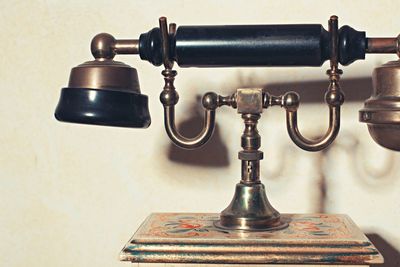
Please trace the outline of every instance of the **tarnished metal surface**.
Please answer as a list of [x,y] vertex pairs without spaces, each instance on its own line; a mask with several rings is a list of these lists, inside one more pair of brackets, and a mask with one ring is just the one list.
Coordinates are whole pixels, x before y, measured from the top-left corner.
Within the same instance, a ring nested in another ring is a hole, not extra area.
[[369,132],[374,140],[380,145],[393,150],[400,151],[400,60],[389,62],[379,67],[375,68],[372,76],[373,84],[373,92],[370,98],[365,101],[364,107],[359,114],[359,121],[367,123]]
[[180,134],[176,127],[175,118],[175,106],[178,102],[179,96],[175,89],[174,82],[177,72],[171,68],[173,68],[174,62],[170,60],[169,53],[169,36],[175,34],[176,26],[175,24],[170,24],[168,33],[167,22],[166,17],[160,17],[159,22],[162,39],[163,61],[165,69],[162,73],[165,83],[163,90],[160,95],[160,100],[164,108],[164,123],[167,134],[171,140],[179,147],[187,149],[194,149],[206,144],[211,137],[215,128],[215,123],[216,109],[218,106],[218,95],[211,93],[206,94],[203,98],[203,105],[205,109],[203,128],[197,136],[193,138],[188,138]]
[[400,50],[400,35],[396,38],[367,38],[367,46],[366,53],[395,53],[399,54]]
[[108,59],[96,60],[86,62],[75,67],[71,70],[68,87],[73,88],[80,88],[103,89],[123,91],[138,93],[140,93],[140,89],[137,70],[121,62]]
[[267,198],[264,185],[262,183],[246,184],[241,182],[236,185],[235,193],[231,202],[227,208],[221,212],[219,221],[215,222],[215,226],[222,229],[234,230],[257,231],[273,231],[285,228],[289,224],[284,220],[282,220],[279,212],[273,208]]
[[331,34],[331,49],[332,49],[330,61],[330,69],[326,72],[329,76],[330,84],[325,95],[325,101],[328,105],[329,109],[329,126],[327,131],[321,138],[314,140],[309,140],[302,135],[298,127],[297,116],[297,111],[300,98],[295,92],[289,92],[284,95],[283,106],[286,110],[286,121],[288,134],[294,143],[301,148],[308,151],[319,151],[329,146],[335,139],[339,133],[340,125],[340,107],[343,103],[344,99],[344,95],[341,91],[339,84],[340,75],[342,72],[338,67],[338,18],[335,16],[331,16],[329,23],[329,31]]
[[239,159],[241,160],[242,170],[241,180],[236,186],[235,193],[231,202],[228,207],[221,212],[219,221],[215,222],[215,226],[222,229],[256,231],[269,231],[281,229],[288,226],[287,222],[281,220],[279,212],[273,208],[267,198],[265,188],[260,179],[260,161],[263,157],[263,152],[258,150],[261,145],[261,137],[258,132],[257,127],[257,123],[260,117],[260,111],[263,107],[263,98],[262,89],[238,89],[236,94],[237,96],[237,104],[238,112],[242,114],[242,118],[244,121],[245,128],[241,137],[241,145],[243,150],[239,152]]
[[139,40],[135,39],[123,40],[119,40],[115,39],[112,35],[105,33],[100,33],[93,38],[91,42],[91,50],[92,54],[96,59],[100,60],[109,59],[113,59],[115,55],[120,54],[139,54]]
[[372,244],[351,220],[347,215],[307,214],[282,214],[283,219],[290,222],[290,226],[284,230],[269,232],[247,232],[222,230],[213,226],[213,222],[218,218],[218,214],[174,213],[157,213],[148,217],[122,251],[119,258],[123,261],[140,262],[186,263],[263,264],[271,263],[284,264],[350,264],[359,265],[378,264],[383,262],[383,258]]
[[262,89],[260,88],[245,88],[243,89],[237,89],[237,96],[236,100],[237,104],[237,112],[241,114],[258,114],[262,113],[263,109],[263,100]]
[[[203,128],[197,136],[192,138],[188,138],[180,134],[176,126],[175,119],[175,106],[179,100],[179,96],[174,86],[174,80],[177,73],[176,71],[170,69],[166,69],[161,72],[164,77],[165,83],[163,90],[160,95],[160,100],[164,108],[164,123],[167,134],[172,141],[179,147],[187,149],[195,149],[205,144],[211,137],[215,128],[215,120],[218,96],[215,94],[206,94],[203,99],[203,106],[205,107]],[[215,96],[214,98],[210,96]]]

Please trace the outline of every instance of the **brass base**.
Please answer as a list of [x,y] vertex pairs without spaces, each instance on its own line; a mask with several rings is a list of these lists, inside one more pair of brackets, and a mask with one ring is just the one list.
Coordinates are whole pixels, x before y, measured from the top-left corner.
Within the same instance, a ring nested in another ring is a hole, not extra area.
[[264,185],[260,183],[249,184],[239,183],[236,186],[235,194],[229,206],[221,212],[219,221],[214,222],[215,226],[222,229],[249,231],[266,231],[279,230],[287,227],[288,223],[282,220],[279,212],[275,210],[269,202],[266,195]]

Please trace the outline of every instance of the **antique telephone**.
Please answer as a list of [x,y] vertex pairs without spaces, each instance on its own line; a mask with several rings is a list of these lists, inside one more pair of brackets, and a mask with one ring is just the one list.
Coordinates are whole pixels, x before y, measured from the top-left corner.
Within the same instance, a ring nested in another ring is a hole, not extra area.
[[[261,138],[257,130],[257,122],[263,110],[272,106],[282,106],[286,111],[287,129],[290,137],[295,144],[304,150],[317,151],[324,149],[332,143],[338,134],[340,126],[340,107],[345,100],[339,84],[341,72],[339,65],[348,65],[356,60],[364,59],[366,53],[395,53],[400,57],[400,36],[396,38],[367,38],[365,32],[355,30],[348,26],[338,27],[338,17],[331,16],[328,31],[318,24],[274,25],[196,26],[181,26],[177,28],[175,24],[167,24],[166,17],[159,18],[159,27],[140,35],[139,39],[119,40],[108,34],[103,33],[94,37],[91,44],[91,50],[95,60],[84,63],[72,69],[70,76],[68,87],[62,89],[61,95],[55,114],[59,121],[101,125],[140,128],[147,128],[150,124],[147,96],[141,94],[136,69],[112,59],[119,54],[138,54],[142,60],[146,60],[156,66],[164,65],[163,75],[166,84],[159,98],[164,107],[165,128],[170,139],[181,148],[193,149],[205,144],[211,138],[215,125],[216,109],[222,106],[229,106],[237,110],[244,121],[245,128],[240,141],[243,150],[238,153],[242,164],[241,182],[237,184],[234,198],[230,204],[220,215],[220,219],[213,224],[220,229],[254,231],[275,230],[287,227],[287,222],[281,219],[280,213],[271,206],[266,196],[264,186],[260,181],[259,165],[264,153],[259,150]],[[186,138],[177,131],[175,124],[175,107],[179,98],[174,86],[174,80],[177,73],[173,68],[174,61],[181,67],[229,67],[252,66],[321,66],[326,60],[330,60],[330,68],[327,72],[330,82],[324,99],[329,108],[329,129],[320,139],[310,140],[303,136],[298,129],[297,114],[300,98],[297,93],[291,92],[278,96],[274,96],[258,88],[240,88],[232,96],[221,96],[214,93],[206,93],[202,100],[205,111],[203,130],[194,138]],[[359,113],[359,120],[366,123],[373,139],[380,145],[392,150],[400,151],[400,61],[392,61],[375,69],[373,73],[373,93]]]

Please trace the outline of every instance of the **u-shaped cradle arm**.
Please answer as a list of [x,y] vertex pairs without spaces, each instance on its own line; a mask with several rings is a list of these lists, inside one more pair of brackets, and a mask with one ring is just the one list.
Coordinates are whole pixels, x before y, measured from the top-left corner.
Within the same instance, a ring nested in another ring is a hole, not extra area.
[[288,133],[293,142],[298,146],[303,149],[309,151],[319,151],[324,149],[330,145],[334,141],[338,134],[340,127],[340,107],[329,107],[329,127],[327,131],[324,136],[316,140],[310,140],[304,137],[300,132],[298,128],[297,115],[297,111],[291,111],[287,110],[286,113],[287,127]]
[[215,93],[207,93],[203,98],[203,106],[205,107],[205,111],[203,128],[197,136],[193,138],[187,138],[181,135],[178,131],[175,122],[175,106],[177,103],[179,98],[178,94],[175,90],[174,84],[174,78],[178,72],[172,70],[173,62],[169,56],[169,36],[175,34],[176,28],[176,24],[169,24],[170,30],[169,32],[167,28],[167,22],[165,17],[160,17],[159,22],[162,38],[163,61],[165,69],[162,73],[164,77],[165,83],[164,89],[160,96],[160,99],[164,107],[164,123],[167,134],[173,143],[181,148],[190,149],[195,149],[205,144],[212,136],[215,126],[215,119],[218,97]]
[[338,134],[340,127],[340,107],[344,101],[344,96],[340,89],[339,83],[340,75],[342,72],[338,67],[338,20],[336,16],[332,16],[329,21],[329,31],[331,35],[331,48],[330,69],[326,72],[329,75],[330,85],[325,96],[325,100],[329,107],[329,127],[324,136],[316,140],[310,140],[305,138],[300,132],[298,128],[297,115],[297,111],[299,104],[299,95],[291,91],[283,96],[283,105],[286,110],[287,129],[290,137],[295,144],[301,148],[308,151],[319,151],[324,149],[330,145],[334,141]]
[[178,131],[175,122],[175,106],[178,102],[179,96],[174,86],[174,80],[177,72],[171,69],[166,69],[162,71],[162,75],[164,76],[165,84],[164,88],[160,95],[160,100],[164,108],[164,121],[166,132],[173,143],[182,148],[189,149],[195,149],[205,144],[209,140],[213,133],[215,126],[215,116],[218,105],[219,96],[217,94],[210,92],[204,95],[202,101],[205,111],[203,128],[197,136],[193,138],[188,138],[181,135]]
[[[325,97],[327,103],[329,107],[329,126],[327,131],[324,136],[318,139],[314,140],[310,140],[304,137],[300,132],[298,128],[297,111],[299,104],[299,97],[297,93],[293,92],[286,93],[283,97],[283,106],[286,110],[286,118],[287,130],[290,137],[295,144],[299,147],[305,150],[310,151],[319,151],[324,149],[330,145],[334,141],[338,134],[340,127],[340,107],[344,100],[344,96],[339,89],[338,85],[335,83],[332,84]],[[333,85],[334,89],[335,90],[331,90]]]
[[194,138],[187,138],[181,135],[177,130],[175,123],[175,106],[164,106],[164,122],[166,131],[169,137],[173,142],[175,144],[180,147],[187,149],[192,149],[197,148],[205,144],[211,137],[213,133],[215,126],[215,117],[216,113],[215,109],[211,110],[212,109],[206,109],[205,111],[203,127],[202,131]]
[[[192,138],[188,138],[183,136],[178,132],[175,121],[175,106],[177,103],[179,98],[178,94],[172,84],[173,77],[166,77],[166,86],[160,96],[160,99],[163,105],[164,109],[164,123],[166,131],[169,137],[174,144],[182,148],[189,149],[194,149],[199,147],[205,144],[211,137],[215,128],[216,109],[219,105],[219,97],[217,94],[210,92],[204,95],[202,101],[203,106],[205,109],[204,116],[204,120],[203,127],[201,131],[196,137]],[[170,74],[174,74],[174,72],[170,72]],[[165,74],[167,72],[162,72]]]

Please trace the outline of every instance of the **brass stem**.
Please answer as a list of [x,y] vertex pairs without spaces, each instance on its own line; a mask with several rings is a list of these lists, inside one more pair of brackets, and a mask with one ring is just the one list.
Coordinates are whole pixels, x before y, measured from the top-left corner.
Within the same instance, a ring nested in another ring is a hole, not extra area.
[[328,22],[329,31],[331,34],[331,52],[330,65],[331,69],[336,70],[338,66],[338,44],[339,40],[338,35],[338,17],[336,16],[331,16],[329,21]]
[[366,53],[398,53],[399,49],[399,38],[367,38],[367,44]]
[[[261,137],[258,132],[257,128],[257,124],[260,117],[260,114],[243,114],[242,117],[244,121],[245,127],[244,131],[241,137],[241,144],[243,151],[239,153],[239,157],[242,161],[242,172],[241,183],[247,184],[258,183],[260,182],[260,160],[262,156],[262,152],[258,151],[261,145]],[[255,156],[261,156],[258,158]]]
[[[164,67],[167,69],[172,69],[173,65],[173,61],[170,60],[169,53],[169,47],[170,49],[169,41],[169,37],[168,26],[166,17],[160,17],[159,20],[159,25],[161,33],[162,44],[163,60]],[[175,30],[176,26],[172,26],[174,25],[172,24],[170,29]]]
[[117,54],[139,54],[139,40],[135,39],[131,39],[133,40],[116,40],[116,41],[113,48],[114,48],[114,52]]
[[263,157],[263,153],[258,150],[261,145],[261,138],[256,127],[262,111],[263,99],[262,89],[247,88],[249,89],[238,89],[235,97],[225,98],[224,103],[235,107],[242,116],[245,125],[243,133],[241,137],[241,145],[243,149],[238,156],[242,163],[242,174],[241,181],[236,186],[235,193],[231,202],[228,207],[221,212],[219,220],[214,223],[215,227],[228,230],[261,231],[267,231],[283,229],[288,226],[287,222],[281,220],[280,213],[272,207],[267,198],[265,188],[260,179],[260,161]]

